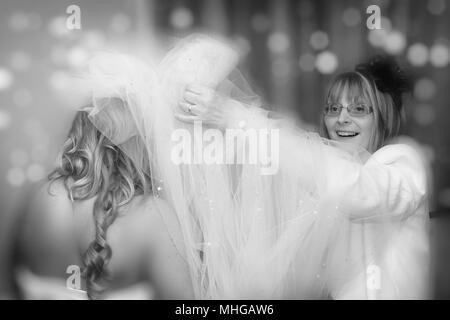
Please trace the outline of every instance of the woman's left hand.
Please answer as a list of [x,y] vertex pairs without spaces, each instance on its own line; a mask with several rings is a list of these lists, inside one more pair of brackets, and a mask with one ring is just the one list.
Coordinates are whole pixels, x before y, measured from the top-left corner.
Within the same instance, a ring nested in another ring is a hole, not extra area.
[[202,121],[202,123],[219,128],[224,128],[226,121],[225,107],[226,99],[218,94],[216,90],[205,86],[192,84],[187,86],[183,96],[183,100],[179,103],[180,112],[175,114],[176,119],[188,123],[193,123],[196,121]]

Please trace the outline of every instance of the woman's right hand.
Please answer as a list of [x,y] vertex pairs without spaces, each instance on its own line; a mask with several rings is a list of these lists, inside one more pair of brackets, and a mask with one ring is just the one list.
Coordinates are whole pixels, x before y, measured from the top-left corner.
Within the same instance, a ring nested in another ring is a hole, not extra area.
[[187,86],[183,96],[183,100],[179,102],[180,113],[175,113],[175,117],[180,121],[193,124],[194,122],[199,121],[207,125],[222,129],[226,127],[227,118],[226,109],[227,99],[219,94],[216,90],[205,86],[192,84]]

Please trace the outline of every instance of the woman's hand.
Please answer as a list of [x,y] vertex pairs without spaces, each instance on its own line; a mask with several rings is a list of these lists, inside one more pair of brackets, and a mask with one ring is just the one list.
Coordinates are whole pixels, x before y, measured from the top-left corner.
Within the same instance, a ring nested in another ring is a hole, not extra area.
[[225,128],[226,120],[226,108],[225,106],[227,99],[218,94],[216,90],[205,86],[192,84],[187,86],[183,96],[183,100],[179,102],[180,112],[175,114],[176,119],[188,123],[193,123],[196,121],[202,121],[203,124],[209,125],[220,129]]

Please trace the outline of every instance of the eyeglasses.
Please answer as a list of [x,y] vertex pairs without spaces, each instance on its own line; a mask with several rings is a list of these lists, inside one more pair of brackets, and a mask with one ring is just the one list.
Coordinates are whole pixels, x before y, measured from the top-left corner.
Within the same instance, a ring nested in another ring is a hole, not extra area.
[[326,106],[324,110],[324,115],[330,117],[335,117],[339,116],[343,108],[346,108],[349,115],[355,117],[363,117],[373,112],[373,108],[364,104],[360,103],[356,104],[350,104],[346,107],[342,106],[342,105],[337,103],[333,103]]

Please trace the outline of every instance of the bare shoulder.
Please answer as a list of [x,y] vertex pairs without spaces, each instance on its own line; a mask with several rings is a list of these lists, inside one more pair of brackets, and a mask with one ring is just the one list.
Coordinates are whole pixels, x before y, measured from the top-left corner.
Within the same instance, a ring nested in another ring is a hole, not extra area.
[[131,274],[130,278],[140,273],[145,281],[150,281],[154,287],[156,296],[160,298],[193,298],[189,271],[186,261],[186,256],[182,232],[179,226],[177,215],[168,203],[162,199],[151,196],[137,196],[124,209],[111,227],[111,233],[109,238],[112,248],[114,257],[111,261],[111,269],[114,275],[122,274],[125,278]]
[[141,256],[146,258],[141,264],[145,270],[147,279],[151,282],[154,287],[155,295],[157,299],[192,299],[194,295],[193,292],[189,268],[187,262],[186,250],[182,230],[179,224],[178,218],[175,212],[167,202],[159,198],[152,197],[148,197],[141,202],[138,210],[136,210],[140,216],[145,217],[145,223],[135,228],[140,229],[140,240],[144,245]]
[[49,181],[37,186],[31,197],[28,212],[28,219],[34,223],[38,223],[41,227],[46,227],[47,231],[53,230],[52,234],[59,231],[64,233],[69,224],[72,228],[73,209],[71,200],[69,198],[68,193],[62,181],[57,180],[52,182]]
[[58,181],[51,182],[47,181],[34,186],[27,200],[28,204],[27,208],[26,221],[32,221],[35,223],[41,221],[49,222],[48,220],[53,223],[53,218],[57,218],[61,215],[69,215],[72,209],[71,202],[67,195],[67,192],[62,182]]
[[150,223],[152,224],[151,229],[153,232],[154,237],[156,237],[154,243],[162,241],[170,240],[170,243],[178,248],[182,245],[182,236],[181,229],[178,218],[175,212],[168,202],[160,198],[152,197],[148,199],[146,204],[152,213],[152,217]]
[[131,204],[121,212],[120,216],[112,227],[113,229],[115,224],[117,229],[118,228],[122,229],[122,233],[133,235],[134,238],[139,237],[138,241],[142,240],[147,243],[159,234],[163,232],[177,221],[174,213],[166,201],[152,196],[139,196],[134,198]]
[[[74,225],[72,204],[67,192],[63,183],[59,181],[52,182],[46,182],[36,186],[29,199],[29,205],[23,220],[20,235],[21,250],[24,257],[34,270],[41,270],[46,273],[58,274],[64,274],[65,270],[63,266],[77,262],[77,254],[74,232]],[[41,259],[44,254],[47,259]]]
[[135,196],[132,201],[121,209],[117,218],[108,230],[108,241],[112,248],[114,258],[111,261],[111,269],[115,274],[124,273],[129,274],[129,270],[136,270],[136,268],[148,268],[148,261],[150,256],[155,256],[155,251],[163,248],[172,245],[171,234],[173,234],[173,227],[170,226],[177,220],[172,219],[173,212],[165,201],[159,199],[152,196],[144,196]]
[[183,238],[178,219],[174,211],[168,203],[162,199],[151,196],[139,196],[134,198],[132,203],[124,210],[119,218],[115,221],[111,227],[111,244],[115,247],[124,252],[125,256],[128,255],[129,249],[133,248],[134,253],[140,252],[140,255],[154,254],[155,251],[162,250],[170,250],[175,249],[180,252],[184,251]]

